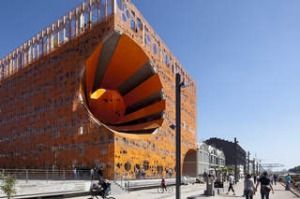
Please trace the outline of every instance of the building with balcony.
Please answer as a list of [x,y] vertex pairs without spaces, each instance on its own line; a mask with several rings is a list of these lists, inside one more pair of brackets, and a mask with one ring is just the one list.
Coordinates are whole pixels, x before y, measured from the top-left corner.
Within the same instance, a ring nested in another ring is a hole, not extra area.
[[78,6],[0,60],[0,168],[64,169],[102,168],[104,177],[114,179],[124,176],[134,178],[140,175],[142,170],[145,177],[162,177],[166,170],[172,169],[175,175],[175,131],[169,127],[175,123],[175,77],[178,72],[188,86],[181,91],[182,148],[181,153],[182,174],[196,173],[196,158],[197,154],[196,135],[196,86],[195,82],[134,5],[129,0],[87,0]]
[[246,151],[237,143],[232,142],[227,140],[225,140],[218,138],[211,138],[205,141],[203,141],[207,144],[213,146],[218,149],[223,151],[225,158],[225,166],[233,168],[234,168],[236,164],[240,172],[240,175],[243,176],[244,174],[245,169],[246,165]]
[[208,145],[204,142],[200,143],[198,143],[197,154],[197,176],[202,176],[206,171],[206,173],[210,170],[214,170],[214,171],[225,167],[225,163],[226,159],[224,154],[223,151],[218,149],[211,145]]

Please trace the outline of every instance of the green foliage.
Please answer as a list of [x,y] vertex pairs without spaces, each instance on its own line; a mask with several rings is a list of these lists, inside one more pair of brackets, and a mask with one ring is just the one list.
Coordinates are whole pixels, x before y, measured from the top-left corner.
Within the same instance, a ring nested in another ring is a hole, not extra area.
[[289,172],[300,173],[300,165],[298,166],[297,166],[291,169],[289,169]]
[[1,173],[0,172],[0,176],[1,182],[0,189],[5,193],[8,199],[10,199],[12,195],[16,193],[15,187],[16,181],[16,177],[13,175],[7,175],[5,176]]

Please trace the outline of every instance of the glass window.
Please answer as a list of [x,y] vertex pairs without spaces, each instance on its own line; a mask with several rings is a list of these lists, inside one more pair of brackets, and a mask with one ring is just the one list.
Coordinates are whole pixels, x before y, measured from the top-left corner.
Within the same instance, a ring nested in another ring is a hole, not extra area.
[[149,34],[147,34],[147,41],[149,45],[151,41],[151,38]]
[[157,166],[157,172],[161,174],[163,171],[163,166]]
[[54,48],[58,46],[58,32],[59,31],[55,30],[52,36],[51,47]]
[[74,38],[76,35],[76,20],[74,17],[71,21],[71,38]]
[[135,21],[135,12],[133,11],[131,11],[131,20],[130,18],[131,29],[136,32],[137,32]]
[[97,23],[100,17],[99,18],[100,14],[100,9],[98,8],[98,4],[94,4],[92,8],[92,20],[91,18],[92,23]]
[[139,30],[143,30],[143,25],[140,19],[141,18],[137,18],[137,27]]
[[153,53],[157,55],[158,54],[158,50],[157,45],[156,43],[153,43],[152,48]]
[[122,9],[122,0],[117,0],[117,4],[119,9]]
[[127,20],[127,18],[125,14],[123,12],[122,15],[122,19],[125,23]]
[[149,161],[143,161],[143,168],[146,170],[150,169],[149,168]]
[[126,171],[130,171],[131,167],[131,164],[128,162],[126,162],[124,166],[124,167]]
[[128,10],[124,11],[126,12],[126,17],[129,18],[130,18],[130,14]]
[[126,4],[122,3],[121,5],[121,9],[122,11],[126,11],[127,9],[127,8]]
[[107,7],[107,16],[111,15],[113,12],[113,10],[112,1],[106,1]]

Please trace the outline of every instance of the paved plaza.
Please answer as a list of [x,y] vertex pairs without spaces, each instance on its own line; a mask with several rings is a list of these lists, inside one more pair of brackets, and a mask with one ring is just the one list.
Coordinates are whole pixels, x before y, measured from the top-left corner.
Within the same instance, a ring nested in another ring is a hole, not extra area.
[[[205,196],[203,191],[207,188],[205,184],[197,184],[181,185],[181,199],[194,199],[209,198],[213,198],[217,199],[224,198],[228,199],[233,198],[246,198],[242,196],[243,194],[243,183],[239,181],[234,187],[237,195],[233,195],[232,192],[228,195],[226,194],[228,186],[229,185],[225,185],[224,190],[222,189],[219,190],[219,195],[215,189],[215,196]],[[137,198],[146,199],[175,199],[175,186],[172,193],[164,193],[162,194],[157,192],[157,188],[128,192],[124,192],[117,194],[113,194],[111,195],[117,199],[133,199]],[[270,193],[270,199],[288,199],[297,198],[296,195],[289,191],[285,191],[283,185],[279,184],[274,185],[274,194]],[[82,196],[80,197],[73,197],[73,199],[88,199],[88,196]],[[253,199],[261,199],[260,193],[256,193]]]
[[[91,182],[89,181],[67,181],[63,182],[55,181],[48,182],[44,181],[43,182],[35,181],[31,181],[27,182],[18,182],[17,191],[17,196],[12,197],[16,199],[35,198],[65,198],[67,197],[71,199],[87,199],[91,197],[88,195],[82,195],[84,191],[88,190]],[[233,186],[236,194],[231,193],[227,195],[228,183],[225,182],[224,189],[215,189],[215,196],[205,196],[204,192],[206,189],[206,184],[197,184],[199,183],[184,185],[180,186],[181,194],[181,199],[190,199],[213,198],[217,199],[224,198],[243,198],[243,184],[244,183],[240,182]],[[123,190],[114,183],[112,186],[112,192],[111,196],[115,197],[117,199],[135,199],[139,198],[146,199],[175,199],[175,186],[172,185],[173,191],[169,193],[158,193],[157,188],[143,188],[139,190],[133,191],[128,192]],[[274,185],[274,194],[270,193],[270,199],[285,199],[298,198],[295,194],[290,191],[285,191],[283,185],[278,183],[277,185]],[[256,193],[253,199],[260,199],[260,193]],[[2,192],[0,190],[0,198],[6,198]],[[81,197],[77,195],[81,194]],[[75,197],[70,197],[73,195]]]

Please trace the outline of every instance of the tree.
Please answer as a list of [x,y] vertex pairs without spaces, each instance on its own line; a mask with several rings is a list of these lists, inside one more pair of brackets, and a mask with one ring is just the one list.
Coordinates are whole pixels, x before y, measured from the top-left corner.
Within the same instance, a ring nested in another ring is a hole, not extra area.
[[290,172],[300,173],[300,166],[297,166],[291,169],[289,169],[289,173]]
[[10,199],[12,195],[16,193],[15,187],[16,181],[16,177],[13,175],[8,175],[4,176],[1,172],[0,174],[0,178],[2,182],[1,183],[0,188],[6,195],[8,199]]

